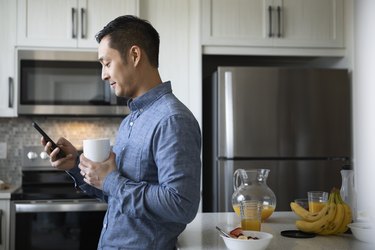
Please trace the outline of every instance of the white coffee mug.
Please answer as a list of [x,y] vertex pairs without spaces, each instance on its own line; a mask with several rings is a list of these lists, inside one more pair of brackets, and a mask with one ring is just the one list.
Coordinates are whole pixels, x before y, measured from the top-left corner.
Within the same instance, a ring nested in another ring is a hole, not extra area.
[[102,162],[109,158],[110,151],[110,139],[108,138],[102,138],[98,139],[89,139],[83,140],[83,152],[85,157],[92,161],[97,162]]

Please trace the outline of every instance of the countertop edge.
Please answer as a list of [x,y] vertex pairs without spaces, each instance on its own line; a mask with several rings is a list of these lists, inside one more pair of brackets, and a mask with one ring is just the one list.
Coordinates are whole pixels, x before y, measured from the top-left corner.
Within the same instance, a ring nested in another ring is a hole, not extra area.
[[1,189],[0,192],[0,199],[9,199],[11,198],[11,194],[17,190],[22,186],[18,185],[10,185],[9,187],[5,189]]

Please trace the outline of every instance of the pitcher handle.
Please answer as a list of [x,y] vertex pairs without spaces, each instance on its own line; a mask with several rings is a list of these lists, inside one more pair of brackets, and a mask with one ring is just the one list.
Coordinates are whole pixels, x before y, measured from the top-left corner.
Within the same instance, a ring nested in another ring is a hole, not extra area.
[[238,169],[234,172],[233,179],[234,191],[236,191],[241,184],[240,179],[240,171],[243,169]]

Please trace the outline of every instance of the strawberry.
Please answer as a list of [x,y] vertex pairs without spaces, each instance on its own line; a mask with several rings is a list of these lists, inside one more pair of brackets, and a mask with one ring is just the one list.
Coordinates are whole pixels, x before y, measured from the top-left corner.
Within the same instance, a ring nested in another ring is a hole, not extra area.
[[234,237],[238,238],[239,236],[243,235],[243,231],[242,231],[241,227],[238,227],[236,228],[231,231],[230,232],[229,234]]

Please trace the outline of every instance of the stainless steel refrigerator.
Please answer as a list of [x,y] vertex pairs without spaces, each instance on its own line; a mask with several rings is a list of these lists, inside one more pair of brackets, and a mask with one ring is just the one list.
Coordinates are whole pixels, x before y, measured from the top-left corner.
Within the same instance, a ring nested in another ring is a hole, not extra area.
[[204,116],[203,125],[203,211],[232,211],[231,198],[233,191],[233,172],[239,168],[247,169],[266,168],[271,170],[267,182],[268,186],[275,192],[277,200],[276,210],[290,210],[289,203],[296,198],[307,197],[307,191],[314,190],[330,191],[333,186],[341,187],[341,167],[351,161],[351,89],[348,72],[344,69],[289,68],[271,67],[218,67],[211,80],[208,89],[203,111]]

